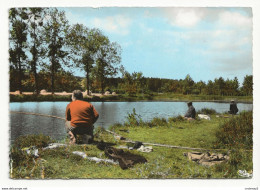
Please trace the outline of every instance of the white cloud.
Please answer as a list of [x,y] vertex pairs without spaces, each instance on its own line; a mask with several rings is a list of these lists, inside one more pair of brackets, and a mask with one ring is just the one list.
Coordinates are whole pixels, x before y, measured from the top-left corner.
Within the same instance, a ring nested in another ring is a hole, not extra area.
[[224,11],[219,14],[219,24],[221,24],[225,26],[235,27],[239,27],[241,29],[251,29],[252,25],[252,18],[241,14],[242,13],[236,12]]
[[175,26],[181,27],[188,28],[195,26],[199,23],[202,18],[204,14],[201,10],[200,12],[199,9],[189,8],[165,8],[167,9],[163,9],[163,11],[171,24]]
[[173,26],[184,28],[191,28],[196,26],[202,21],[208,22],[214,24],[221,26],[237,27],[241,27],[250,28],[252,25],[252,19],[251,10],[247,8],[243,9],[241,9],[241,13],[237,7],[236,10],[238,11],[232,11],[231,9],[225,8],[162,8],[161,11],[162,11],[164,15]]
[[100,28],[108,32],[113,33],[119,34],[122,35],[127,35],[129,32],[129,27],[132,21],[131,20],[131,19],[125,16],[121,15],[117,15],[113,16],[109,16],[104,18],[95,18],[91,20],[91,24],[95,27]]
[[176,16],[175,20],[175,24],[179,25],[177,26],[186,27],[192,27],[198,24],[201,19],[202,15],[203,14],[198,14],[196,11],[192,10],[193,11],[186,10],[180,9],[182,10],[179,10]]

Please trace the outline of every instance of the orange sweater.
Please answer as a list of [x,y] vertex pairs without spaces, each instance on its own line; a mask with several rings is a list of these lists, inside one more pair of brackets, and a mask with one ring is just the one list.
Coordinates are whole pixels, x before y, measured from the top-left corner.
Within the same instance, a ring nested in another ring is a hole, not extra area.
[[76,127],[81,126],[92,127],[93,125],[97,120],[99,116],[98,112],[95,109],[92,104],[89,103],[81,100],[76,100],[67,105],[66,110],[66,120],[71,121],[71,126]]

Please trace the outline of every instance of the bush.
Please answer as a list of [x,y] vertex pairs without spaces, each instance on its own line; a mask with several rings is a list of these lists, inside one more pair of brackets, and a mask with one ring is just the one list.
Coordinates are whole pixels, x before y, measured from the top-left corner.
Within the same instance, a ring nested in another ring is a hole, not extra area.
[[216,110],[207,108],[202,108],[202,109],[197,111],[197,114],[204,114],[208,115],[217,114]]
[[253,144],[253,135],[252,137],[253,129],[253,115],[252,111],[247,111],[249,112],[244,112],[240,113],[240,115],[236,117],[234,117],[222,124],[216,134],[217,139],[216,143],[216,147],[222,147],[232,149],[250,149],[251,151]]
[[136,113],[135,108],[133,108],[133,112],[132,113],[128,113],[127,120],[127,122],[125,124],[127,125],[138,126],[143,123],[142,118],[141,120],[141,116]]

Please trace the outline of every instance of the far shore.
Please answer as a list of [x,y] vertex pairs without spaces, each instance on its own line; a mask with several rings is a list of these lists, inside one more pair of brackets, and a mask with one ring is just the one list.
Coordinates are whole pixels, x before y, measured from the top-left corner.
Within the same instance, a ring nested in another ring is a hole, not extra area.
[[[54,92],[54,95],[64,96],[68,96],[73,94],[72,93],[64,92]],[[52,95],[52,93],[50,92],[43,92],[39,93],[39,95]],[[33,95],[36,93],[30,92],[24,92],[21,94],[26,95]],[[102,96],[102,94],[100,93],[91,93],[92,96]],[[10,92],[11,95],[20,95],[20,93],[18,92]],[[82,95],[87,96],[87,93],[85,92],[82,93],[84,94]]]
[[[231,96],[197,95],[193,95],[171,94],[143,94],[131,95],[111,93],[106,92],[105,94],[97,93],[91,93],[91,95],[87,95],[87,92],[83,92],[84,100],[88,101],[99,102],[145,102],[185,102],[191,101],[194,102],[209,102],[224,103],[228,103],[232,100],[234,100],[238,103],[242,103],[253,104],[253,96]],[[71,101],[71,97],[72,93],[68,92],[56,92],[53,94],[50,92],[42,92],[38,95],[32,92],[24,92],[20,95],[17,91],[15,92],[10,92],[10,102],[28,102],[32,101],[33,102],[38,101],[36,102],[49,101]]]

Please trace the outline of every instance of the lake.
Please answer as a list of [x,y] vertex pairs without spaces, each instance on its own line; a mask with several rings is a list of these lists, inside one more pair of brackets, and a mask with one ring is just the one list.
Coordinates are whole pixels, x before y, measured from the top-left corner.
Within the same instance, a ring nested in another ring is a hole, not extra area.
[[[155,117],[166,118],[180,115],[184,115],[187,109],[187,105],[186,102],[92,102],[92,103],[100,115],[99,120],[95,123],[95,127],[100,126],[107,128],[116,123],[124,123],[129,113],[132,113],[134,108],[144,121],[148,121]],[[48,135],[57,140],[63,139],[66,135],[64,127],[64,120],[40,116],[11,113],[10,116],[10,126],[11,142],[21,135],[34,134],[41,134]],[[25,102],[21,103],[10,103],[10,111],[30,112],[51,115],[62,117],[65,117],[65,111],[66,107],[69,102]],[[229,103],[201,102],[194,102],[193,105],[197,111],[203,108],[211,108],[216,110],[217,112],[222,113],[229,110]],[[253,104],[238,103],[237,105],[239,110],[240,111],[253,109]]]

